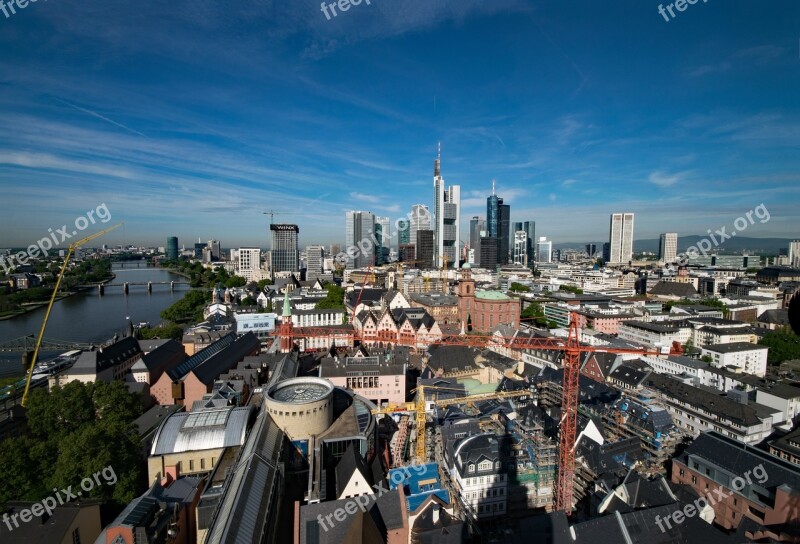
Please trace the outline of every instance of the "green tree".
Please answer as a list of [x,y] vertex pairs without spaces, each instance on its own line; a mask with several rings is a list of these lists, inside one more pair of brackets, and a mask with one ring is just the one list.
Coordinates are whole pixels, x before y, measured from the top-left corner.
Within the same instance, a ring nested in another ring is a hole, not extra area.
[[315,309],[345,309],[344,299],[345,295],[345,290],[339,286],[334,284],[328,284],[326,287],[327,293],[326,297],[316,304]]
[[530,287],[527,286],[516,282],[512,282],[510,286],[509,290],[513,292],[530,292]]
[[256,301],[252,297],[248,296],[241,301],[241,306],[252,306],[256,305]]
[[562,291],[580,295],[581,294],[583,294],[583,290],[574,286],[568,285],[562,285],[559,287],[559,291]]
[[225,286],[229,288],[236,288],[245,286],[247,282],[245,278],[237,276],[232,276],[225,281]]
[[152,328],[148,327],[140,329],[138,337],[141,339],[151,339],[156,338],[167,339],[182,340],[184,330],[183,326],[173,323],[169,323],[162,326]]
[[768,347],[768,363],[771,365],[777,365],[788,360],[800,359],[800,337],[795,334],[788,328],[784,328],[777,330],[768,332],[759,342],[760,345]]

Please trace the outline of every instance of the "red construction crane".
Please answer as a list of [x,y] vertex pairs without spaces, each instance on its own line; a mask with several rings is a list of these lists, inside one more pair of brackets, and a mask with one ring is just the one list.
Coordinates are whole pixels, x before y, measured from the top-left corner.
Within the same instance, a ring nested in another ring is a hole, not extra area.
[[[643,355],[659,355],[660,352],[643,348],[616,348],[601,346],[588,346],[580,344],[576,313],[571,313],[569,332],[567,339],[559,338],[549,338],[515,337],[504,340],[504,347],[513,349],[555,350],[564,352],[564,373],[562,385],[562,415],[559,436],[559,464],[556,500],[556,508],[571,514],[573,498],[575,465],[575,454],[580,367],[580,363],[585,353],[603,353]],[[430,340],[429,345],[451,345],[484,348],[491,343],[497,343],[497,337],[471,334],[450,336]],[[322,327],[304,328],[301,334],[293,330],[293,335],[301,337],[330,335],[341,340],[341,330],[329,329]],[[351,340],[361,341],[360,332],[354,329]],[[416,339],[408,347],[415,349]]]

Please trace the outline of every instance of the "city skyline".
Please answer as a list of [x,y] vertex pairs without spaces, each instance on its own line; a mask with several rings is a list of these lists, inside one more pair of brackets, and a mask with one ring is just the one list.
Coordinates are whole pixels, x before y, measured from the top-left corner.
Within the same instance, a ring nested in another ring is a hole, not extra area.
[[[346,210],[370,208],[376,215],[397,217],[430,191],[430,163],[440,140],[447,179],[461,185],[461,231],[467,232],[469,217],[482,213],[492,178],[512,211],[511,221],[536,220],[539,231],[555,241],[590,240],[613,209],[628,209],[639,215],[638,236],[652,239],[680,224],[682,236],[712,231],[762,202],[773,212],[773,219],[747,236],[795,238],[800,158],[792,148],[800,133],[800,114],[794,92],[800,77],[794,17],[800,6],[787,1],[757,9],[743,3],[692,11],[667,24],[650,6],[618,1],[584,4],[578,18],[567,7],[516,1],[446,3],[410,0],[402,7],[383,2],[326,22],[316,6],[207,6],[203,10],[158,5],[144,12],[134,5],[83,2],[75,6],[41,3],[8,20],[1,41],[6,52],[0,64],[6,76],[0,97],[8,113],[1,121],[0,183],[6,188],[2,245],[26,245],[104,201],[124,228],[108,235],[109,245],[130,241],[160,246],[165,233],[187,240],[212,236],[240,245],[262,245],[269,235],[263,210],[293,211],[274,220],[299,224],[304,243],[340,243],[340,218]],[[236,25],[265,29],[242,39]],[[98,32],[93,14],[98,8],[104,12],[104,31]],[[474,41],[475,33],[504,37],[500,40]],[[45,31],[50,40],[24,40]]]

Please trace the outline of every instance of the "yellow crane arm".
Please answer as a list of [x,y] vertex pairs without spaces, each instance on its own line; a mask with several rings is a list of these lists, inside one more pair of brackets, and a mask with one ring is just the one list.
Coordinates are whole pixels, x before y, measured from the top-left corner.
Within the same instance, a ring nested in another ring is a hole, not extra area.
[[70,258],[73,253],[78,247],[107,233],[121,226],[124,223],[120,223],[93,234],[69,245],[66,255],[57,278],[55,286],[46,310],[44,318],[36,343],[33,355],[30,363],[21,405],[26,408],[30,384],[34,369],[49,317]]

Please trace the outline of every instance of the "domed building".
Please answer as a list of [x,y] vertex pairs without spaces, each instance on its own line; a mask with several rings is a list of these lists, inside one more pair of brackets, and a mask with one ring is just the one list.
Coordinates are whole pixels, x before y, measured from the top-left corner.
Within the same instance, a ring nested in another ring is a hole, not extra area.
[[458,285],[458,297],[459,319],[465,331],[473,331],[487,333],[491,332],[496,325],[505,324],[515,328],[519,328],[521,308],[519,300],[508,296],[501,292],[493,290],[476,290],[474,281],[471,276],[471,266],[467,262],[461,268],[461,278]]

